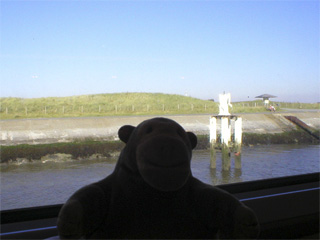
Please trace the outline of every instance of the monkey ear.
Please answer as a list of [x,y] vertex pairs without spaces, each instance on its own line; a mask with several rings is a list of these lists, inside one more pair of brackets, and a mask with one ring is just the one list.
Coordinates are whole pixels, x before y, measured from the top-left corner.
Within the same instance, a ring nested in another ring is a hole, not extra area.
[[191,132],[186,132],[188,137],[191,144],[192,149],[194,149],[196,147],[197,143],[197,138],[195,134]]
[[127,143],[132,133],[135,128],[134,126],[129,125],[125,125],[121,127],[118,131],[118,135],[121,141],[124,141],[122,142]]

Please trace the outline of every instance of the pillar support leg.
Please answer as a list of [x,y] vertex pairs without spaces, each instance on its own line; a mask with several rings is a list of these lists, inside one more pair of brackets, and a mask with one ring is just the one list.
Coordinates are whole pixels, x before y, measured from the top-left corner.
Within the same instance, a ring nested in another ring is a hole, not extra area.
[[210,119],[210,153],[210,168],[216,169],[216,138],[217,136],[216,131],[217,127],[216,126],[217,121],[216,117],[213,117],[213,115]]

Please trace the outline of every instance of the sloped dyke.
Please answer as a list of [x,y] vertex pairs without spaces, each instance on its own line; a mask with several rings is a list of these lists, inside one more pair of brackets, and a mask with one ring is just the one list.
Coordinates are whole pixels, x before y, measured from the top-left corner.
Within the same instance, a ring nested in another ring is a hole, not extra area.
[[[140,122],[156,116],[134,116],[124,117],[97,117],[75,118],[28,119],[14,120],[0,120],[0,145],[5,146],[24,144],[42,144],[68,142],[87,140],[111,141],[118,140],[117,132],[120,127],[127,124],[137,126]],[[298,129],[295,125],[284,117],[287,116],[295,116],[312,128],[316,129],[320,129],[320,111],[306,112],[302,111],[300,112],[266,113],[248,114],[240,114],[243,119],[243,133],[258,134],[272,134],[288,132]],[[209,135],[209,121],[210,115],[204,114],[202,115],[185,115],[163,116],[175,120],[184,127],[187,131],[191,131],[199,135]],[[217,131],[219,132],[220,126],[218,121]]]

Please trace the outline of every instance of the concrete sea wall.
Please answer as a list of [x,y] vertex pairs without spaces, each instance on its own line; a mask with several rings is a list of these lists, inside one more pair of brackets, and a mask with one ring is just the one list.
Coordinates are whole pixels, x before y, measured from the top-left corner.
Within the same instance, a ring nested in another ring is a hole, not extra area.
[[[144,120],[156,117],[154,116],[115,116],[113,117],[97,117],[75,118],[30,119],[12,120],[0,120],[0,145],[36,144],[63,142],[69,142],[80,139],[118,140],[117,132],[120,127],[127,124],[136,126]],[[248,133],[279,133],[296,129],[296,126],[283,116],[295,116],[311,127],[316,129],[320,129],[320,111],[305,111],[301,110],[292,112],[272,113],[239,114],[243,119],[243,132]],[[199,135],[205,135],[209,134],[209,121],[210,115],[182,115],[164,116],[176,121],[184,127],[187,131],[191,131]],[[218,132],[220,127],[218,122]]]

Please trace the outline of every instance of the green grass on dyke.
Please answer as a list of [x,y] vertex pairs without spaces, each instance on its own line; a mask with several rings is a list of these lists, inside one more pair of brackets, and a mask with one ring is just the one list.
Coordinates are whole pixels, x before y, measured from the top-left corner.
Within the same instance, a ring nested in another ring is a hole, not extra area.
[[[66,97],[53,97],[28,99],[20,98],[0,98],[0,119],[7,119],[40,118],[73,117],[102,116],[158,115],[181,114],[218,114],[219,108],[217,103],[212,101],[199,99],[175,94],[149,93],[115,93],[111,94],[106,94],[86,95]],[[232,113],[261,112],[266,111],[261,100],[256,101],[233,103]],[[287,108],[308,108],[319,109],[319,104],[278,103],[277,110],[282,107]]]

